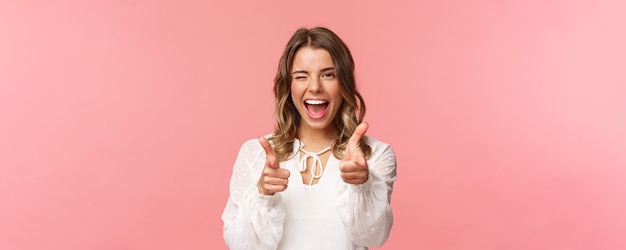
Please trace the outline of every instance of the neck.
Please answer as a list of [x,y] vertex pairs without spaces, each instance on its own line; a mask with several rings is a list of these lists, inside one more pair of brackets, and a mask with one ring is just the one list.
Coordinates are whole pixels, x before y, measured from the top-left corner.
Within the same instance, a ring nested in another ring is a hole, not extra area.
[[322,129],[324,130],[319,130],[308,128],[303,128],[302,126],[298,129],[297,134],[298,138],[301,142],[305,144],[305,148],[309,151],[318,151],[330,146],[335,140],[337,136],[336,129],[332,128]]

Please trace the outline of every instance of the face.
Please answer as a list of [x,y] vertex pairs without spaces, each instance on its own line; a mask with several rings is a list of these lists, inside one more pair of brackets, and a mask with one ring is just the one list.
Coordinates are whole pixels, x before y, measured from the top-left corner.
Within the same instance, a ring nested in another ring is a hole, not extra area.
[[335,131],[335,127],[333,121],[343,101],[341,94],[339,79],[336,75],[335,65],[329,52],[324,49],[316,49],[308,47],[303,47],[297,51],[294,57],[291,73],[292,74],[291,93],[292,100],[301,117],[301,121],[298,128],[300,131],[305,130],[328,132]]

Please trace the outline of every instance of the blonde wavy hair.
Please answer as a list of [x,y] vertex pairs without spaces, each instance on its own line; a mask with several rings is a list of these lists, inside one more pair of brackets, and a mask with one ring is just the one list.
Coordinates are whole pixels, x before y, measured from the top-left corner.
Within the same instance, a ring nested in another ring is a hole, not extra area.
[[[275,130],[270,139],[279,160],[283,161],[292,157],[294,140],[297,136],[297,128],[300,122],[300,116],[291,98],[291,83],[292,79],[291,70],[295,54],[300,48],[309,47],[316,49],[324,49],[329,52],[334,62],[336,74],[339,80],[341,94],[343,98],[342,104],[334,119],[334,123],[337,129],[337,136],[332,146],[333,155],[339,159],[343,158],[348,141],[358,125],[362,122],[366,109],[364,101],[355,84],[354,63],[351,53],[345,43],[332,31],[323,27],[316,27],[311,29],[301,28],[296,31],[289,41],[279,61],[278,71],[274,80],[274,85],[276,125]],[[359,144],[367,159],[371,154],[371,149],[367,142],[367,138],[363,137]]]

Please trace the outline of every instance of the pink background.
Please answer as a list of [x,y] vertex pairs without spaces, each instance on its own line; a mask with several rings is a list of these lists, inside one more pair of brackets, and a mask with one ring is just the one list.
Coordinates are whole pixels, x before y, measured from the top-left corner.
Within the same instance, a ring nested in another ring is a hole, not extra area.
[[350,46],[357,64],[357,80],[368,105],[369,134],[391,144],[397,152],[399,176],[392,201],[396,221],[385,249],[626,249],[626,43],[624,1],[519,0],[439,1],[304,2],[294,1],[17,1],[1,0],[0,5],[0,250],[29,249],[223,249],[221,213],[228,194],[227,185],[236,154],[243,141],[270,132],[273,127],[272,81],[282,48],[296,28],[323,25],[335,30]]

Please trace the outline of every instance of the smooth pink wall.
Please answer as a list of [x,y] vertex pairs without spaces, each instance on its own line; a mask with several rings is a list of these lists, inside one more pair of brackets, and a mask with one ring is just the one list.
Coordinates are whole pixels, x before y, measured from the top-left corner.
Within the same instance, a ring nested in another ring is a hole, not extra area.
[[0,249],[14,250],[129,249],[223,249],[221,213],[228,194],[227,185],[238,147],[246,140],[271,131],[273,125],[272,82],[281,50],[296,27],[329,26],[349,44],[356,60],[358,83],[368,104],[369,134],[391,144],[397,152],[399,176],[392,201],[396,221],[385,249],[626,249],[626,66],[625,5],[622,1],[358,1],[350,2],[328,1],[29,1],[0,1]]

